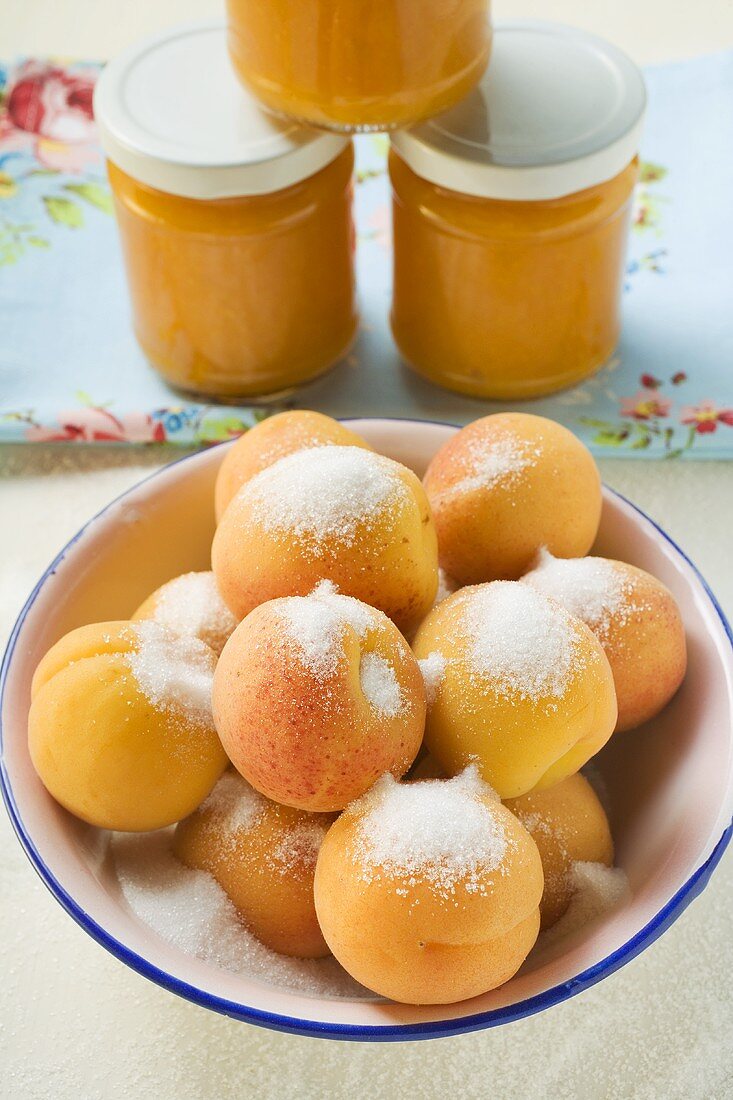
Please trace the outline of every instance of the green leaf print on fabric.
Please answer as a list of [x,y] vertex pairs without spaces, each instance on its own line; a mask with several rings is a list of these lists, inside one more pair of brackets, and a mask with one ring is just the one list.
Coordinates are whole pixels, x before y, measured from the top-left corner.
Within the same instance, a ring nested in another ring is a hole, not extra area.
[[67,198],[59,196],[44,196],[43,200],[47,213],[54,222],[75,229],[84,226],[84,216],[82,210],[77,203]]
[[98,183],[90,182],[77,184],[71,183],[64,185],[64,190],[70,192],[105,213],[113,214],[113,204],[111,195],[108,189]]

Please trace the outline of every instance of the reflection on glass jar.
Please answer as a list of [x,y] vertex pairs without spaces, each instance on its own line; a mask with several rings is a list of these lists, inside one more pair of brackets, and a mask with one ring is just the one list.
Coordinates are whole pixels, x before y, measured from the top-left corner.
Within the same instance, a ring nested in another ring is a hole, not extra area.
[[228,0],[230,54],[241,79],[263,103],[278,112],[320,126],[341,130],[387,129],[402,126],[445,110],[463,98],[479,80],[489,57],[491,37],[488,0],[382,0],[378,3],[347,0]]

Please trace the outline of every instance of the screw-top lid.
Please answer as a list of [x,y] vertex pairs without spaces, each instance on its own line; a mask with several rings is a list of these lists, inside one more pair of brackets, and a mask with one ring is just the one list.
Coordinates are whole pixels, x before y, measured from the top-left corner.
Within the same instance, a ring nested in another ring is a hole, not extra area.
[[621,172],[638,151],[646,99],[644,81],[638,68],[622,51],[592,34],[550,22],[516,21],[496,26],[490,63],[481,83],[464,101],[442,115],[391,136],[394,149],[418,176],[455,191],[489,198],[512,200],[546,200],[573,193],[606,181]]
[[180,27],[143,40],[111,61],[104,70],[95,89],[94,108],[103,148],[110,160],[134,179],[167,193],[202,199],[213,199],[275,192],[310,176],[329,164],[349,144],[346,138],[306,127],[268,113],[236,80],[227,52],[225,24],[219,20]]

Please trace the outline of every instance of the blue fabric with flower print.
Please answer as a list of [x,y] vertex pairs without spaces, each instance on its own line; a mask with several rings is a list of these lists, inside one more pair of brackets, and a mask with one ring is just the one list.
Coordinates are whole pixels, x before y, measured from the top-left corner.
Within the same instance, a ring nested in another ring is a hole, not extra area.
[[[148,367],[131,334],[125,283],[110,198],[92,116],[92,89],[100,66],[91,62],[64,63],[46,59],[29,59],[0,68],[0,441],[153,442],[210,443],[238,434],[264,415],[267,410],[193,404],[180,398]],[[733,458],[733,203],[733,146],[725,139],[733,119],[733,52],[646,70],[650,99],[626,283],[623,336],[614,360],[591,380],[569,391],[521,406],[564,423],[601,455]],[[350,357],[326,377],[300,391],[292,404],[342,416],[400,416],[463,423],[505,406],[454,396],[431,386],[404,368],[390,338],[388,322],[390,291],[389,191],[385,168],[387,141],[382,135],[357,138],[356,212],[362,328]]]

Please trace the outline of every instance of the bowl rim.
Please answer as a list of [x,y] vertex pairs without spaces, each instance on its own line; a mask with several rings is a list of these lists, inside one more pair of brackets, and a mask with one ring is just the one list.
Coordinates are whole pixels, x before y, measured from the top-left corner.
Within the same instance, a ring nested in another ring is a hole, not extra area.
[[[12,825],[25,854],[44,885],[76,923],[112,955],[150,981],[187,1000],[218,1013],[270,1030],[307,1036],[355,1041],[382,1042],[409,1041],[465,1034],[520,1020],[575,996],[627,964],[664,933],[704,889],[733,836],[733,819],[724,829],[705,862],[695,870],[674,895],[644,927],[608,956],[566,981],[514,1004],[452,1019],[403,1024],[365,1025],[307,1020],[248,1006],[208,992],[168,973],[115,938],[82,909],[51,872],[25,826],[13,792],[4,759],[2,709],[15,650],[24,622],[45,583],[88,529],[125,498],[177,466],[230,443],[226,442],[180,457],[151,472],[111,500],[80,527],[49,564],[29,594],[11,630],[0,668],[0,791]],[[709,585],[691,559],[657,522],[624,495],[604,484],[604,492],[620,500],[645,520],[688,565],[711,602],[733,652],[733,630]],[[446,422],[389,417],[349,417],[346,421],[366,420],[457,427]]]

